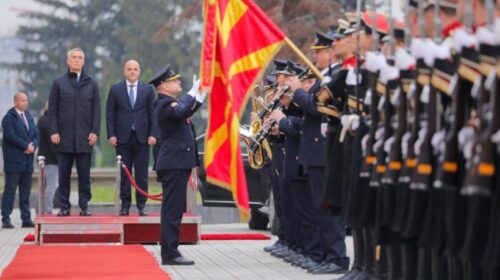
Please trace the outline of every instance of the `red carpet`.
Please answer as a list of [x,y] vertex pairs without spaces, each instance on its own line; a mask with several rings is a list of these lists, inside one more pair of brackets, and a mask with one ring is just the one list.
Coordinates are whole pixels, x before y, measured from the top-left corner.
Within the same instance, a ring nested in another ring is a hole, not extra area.
[[168,274],[162,271],[154,257],[139,245],[113,246],[92,246],[88,247],[78,246],[42,246],[24,245],[19,248],[14,259],[3,272],[0,279],[86,279],[171,279]]
[[257,234],[201,234],[201,240],[269,240],[272,238],[271,237],[264,234]]

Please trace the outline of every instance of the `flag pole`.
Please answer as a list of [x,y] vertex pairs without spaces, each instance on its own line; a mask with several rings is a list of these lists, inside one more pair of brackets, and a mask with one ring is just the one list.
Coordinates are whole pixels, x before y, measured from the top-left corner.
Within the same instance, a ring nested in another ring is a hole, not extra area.
[[288,46],[297,54],[302,61],[311,69],[318,79],[322,80],[325,78],[324,77],[321,73],[314,65],[304,54],[288,37],[285,37],[285,41]]

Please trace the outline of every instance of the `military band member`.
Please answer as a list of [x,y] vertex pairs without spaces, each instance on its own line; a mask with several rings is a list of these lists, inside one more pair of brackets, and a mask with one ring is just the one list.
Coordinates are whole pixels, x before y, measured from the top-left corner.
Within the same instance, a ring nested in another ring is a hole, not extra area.
[[[284,221],[287,219],[287,214],[284,209],[284,199],[281,195],[282,181],[283,154],[282,152],[284,140],[283,136],[279,132],[278,124],[272,124],[267,115],[262,122],[263,126],[271,126],[268,138],[273,156],[271,162],[270,174],[272,190],[275,203],[275,209],[280,223],[280,227],[278,235],[278,241],[272,245],[264,248],[265,251],[279,257],[285,257],[290,253],[289,248],[292,244],[290,244],[290,240],[287,240],[287,233],[289,235],[286,228],[287,222]],[[274,61],[274,69],[271,74],[275,76],[276,86],[278,89],[284,85],[287,64],[286,61],[276,59]],[[275,91],[272,97],[270,96],[267,98],[274,98]]]
[[179,240],[179,230],[183,214],[186,209],[186,197],[188,180],[192,169],[199,165],[199,161],[195,136],[194,128],[190,118],[200,107],[206,98],[206,93],[199,91],[200,80],[193,79],[193,86],[187,94],[180,96],[182,89],[180,75],[175,73],[168,64],[149,81],[156,89],[159,95],[155,113],[160,133],[160,149],[157,156],[156,169],[163,188],[163,195],[161,213],[161,251],[162,265],[191,265],[195,262],[183,256],[178,250]]

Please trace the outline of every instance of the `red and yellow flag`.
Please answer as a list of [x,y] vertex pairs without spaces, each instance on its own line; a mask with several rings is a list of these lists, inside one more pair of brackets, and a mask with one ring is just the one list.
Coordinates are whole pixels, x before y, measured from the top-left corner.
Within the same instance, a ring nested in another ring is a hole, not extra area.
[[204,31],[201,61],[201,87],[209,92],[209,115],[207,133],[205,145],[205,163],[207,181],[232,191],[234,200],[244,216],[248,216],[249,205],[245,174],[241,153],[239,133],[239,118],[245,109],[250,90],[276,52],[280,49],[284,42],[285,36],[260,9],[256,4],[249,0],[204,0]]

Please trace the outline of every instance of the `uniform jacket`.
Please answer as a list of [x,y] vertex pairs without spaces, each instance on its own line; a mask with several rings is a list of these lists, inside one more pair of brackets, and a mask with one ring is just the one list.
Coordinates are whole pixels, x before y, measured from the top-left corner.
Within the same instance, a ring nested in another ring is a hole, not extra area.
[[137,137],[140,143],[147,143],[149,136],[159,137],[156,125],[154,122],[154,108],[155,96],[152,86],[138,80],[136,92],[136,98],[133,109],[130,103],[126,80],[120,82],[111,86],[107,100],[106,109],[107,137],[116,137],[119,144],[126,143],[129,139],[133,124]]
[[59,134],[61,138],[61,143],[56,146],[56,151],[66,153],[91,153],[93,148],[89,143],[88,137],[90,133],[94,133],[99,136],[100,124],[100,100],[98,87],[94,78],[86,74],[84,68],[77,83],[77,74],[69,72],[55,79],[52,86],[49,99],[49,116],[51,121],[50,134]]
[[311,166],[324,167],[325,165],[323,157],[318,155],[325,155],[325,139],[321,134],[321,125],[323,118],[321,114],[317,110],[315,98],[313,94],[319,89],[319,83],[318,79],[315,86],[314,86],[307,92],[303,89],[299,88],[295,92],[292,102],[296,103],[301,109],[303,113],[302,122],[302,127],[299,132],[300,136],[299,161],[304,167]]
[[189,118],[198,110],[201,105],[196,99],[187,94],[178,99],[165,95],[159,95],[155,112],[155,116],[157,120],[160,133],[160,148],[157,156],[155,169],[158,171],[165,170],[170,170],[191,169],[199,165],[198,150],[196,145],[194,128]]
[[283,164],[283,176],[285,180],[305,180],[303,167],[300,163],[299,159],[300,137],[300,132],[302,125],[302,112],[298,108],[291,104],[292,108],[285,110],[287,117],[280,120],[279,125],[280,132],[285,133],[285,140],[283,150],[284,157]]
[[29,126],[29,131],[25,126],[20,116],[14,108],[11,108],[6,114],[2,120],[3,138],[2,147],[4,162],[4,172],[29,173],[33,173],[33,166],[34,154],[24,154],[30,142],[32,142],[36,149],[39,145],[39,134],[32,117],[28,111],[24,112]]

